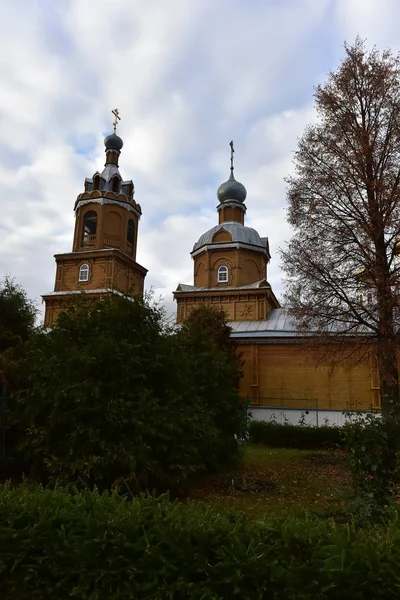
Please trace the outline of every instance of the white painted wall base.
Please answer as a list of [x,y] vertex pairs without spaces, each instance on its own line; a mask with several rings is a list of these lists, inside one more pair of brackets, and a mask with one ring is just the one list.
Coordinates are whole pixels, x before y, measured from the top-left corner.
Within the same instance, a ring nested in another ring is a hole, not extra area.
[[248,413],[252,420],[256,420],[269,421],[274,420],[281,424],[288,423],[294,425],[298,425],[303,415],[304,419],[303,424],[307,425],[316,426],[326,425],[333,426],[341,426],[352,419],[345,415],[344,411],[334,410],[297,409],[260,406],[249,406]]

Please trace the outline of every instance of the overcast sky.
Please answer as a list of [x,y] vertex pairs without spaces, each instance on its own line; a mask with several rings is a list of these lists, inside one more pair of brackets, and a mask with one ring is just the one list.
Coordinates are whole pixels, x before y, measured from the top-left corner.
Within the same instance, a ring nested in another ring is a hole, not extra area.
[[135,198],[144,211],[140,222],[137,261],[149,270],[145,285],[163,296],[169,310],[174,310],[171,293],[179,283],[193,283],[191,248],[201,234],[217,223],[216,189],[229,175],[229,140],[235,140],[235,175],[247,187],[247,224],[269,238],[272,257],[268,279],[279,297],[282,288],[278,249],[291,237],[285,214],[286,199],[284,177],[290,174],[298,137],[313,118],[313,87],[325,80],[329,71],[336,68],[344,54],[343,41],[353,42],[358,33],[369,45],[399,50],[400,1],[394,0],[1,0],[0,41],[0,275],[11,274],[41,307],[40,295],[54,289],[55,264],[53,254],[71,251],[74,226],[73,206],[86,178],[104,166],[103,137],[112,131],[112,109],[118,107],[122,118],[118,131],[125,143],[119,162],[122,176],[135,182]]

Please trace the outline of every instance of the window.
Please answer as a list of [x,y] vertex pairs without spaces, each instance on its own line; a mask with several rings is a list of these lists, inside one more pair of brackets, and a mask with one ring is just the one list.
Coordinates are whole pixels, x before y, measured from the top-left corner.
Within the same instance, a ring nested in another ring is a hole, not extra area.
[[93,190],[99,190],[100,188],[100,177],[101,176],[97,175],[93,178]]
[[112,180],[112,191],[116,193],[118,193],[120,188],[120,181],[118,177],[119,176],[114,176]]
[[95,241],[97,228],[97,213],[92,210],[87,212],[84,216],[83,225],[82,246],[86,246],[95,245]]
[[89,268],[88,264],[82,264],[79,270],[79,282],[87,282],[89,279]]
[[220,266],[218,269],[218,283],[228,282],[228,268],[225,266]]
[[135,227],[134,223],[132,219],[128,219],[127,232],[127,246],[129,251],[133,252],[134,241],[135,233]]

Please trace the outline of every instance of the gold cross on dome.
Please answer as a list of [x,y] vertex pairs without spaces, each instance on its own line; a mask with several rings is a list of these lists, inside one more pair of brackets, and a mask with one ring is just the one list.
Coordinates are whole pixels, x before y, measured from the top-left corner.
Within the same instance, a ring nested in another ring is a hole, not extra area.
[[114,116],[114,120],[113,124],[114,130],[114,134],[116,134],[116,130],[118,122],[121,118],[119,115],[119,112],[117,108],[111,111]]

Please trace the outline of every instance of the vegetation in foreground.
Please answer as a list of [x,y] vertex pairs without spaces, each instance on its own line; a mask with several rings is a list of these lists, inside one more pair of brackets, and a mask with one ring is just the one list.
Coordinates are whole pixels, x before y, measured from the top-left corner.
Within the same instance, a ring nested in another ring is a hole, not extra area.
[[191,502],[183,506],[164,497],[156,499],[149,497],[123,498],[115,492],[84,491],[67,493],[61,489],[46,490],[30,485],[14,487],[3,485],[0,489],[0,591],[3,600],[25,599],[102,598],[184,599],[220,598],[305,600],[362,599],[397,599],[399,586],[400,530],[397,522],[360,528],[351,524],[337,525],[332,521],[313,518],[267,518],[252,521],[228,511],[216,511],[203,503]]

